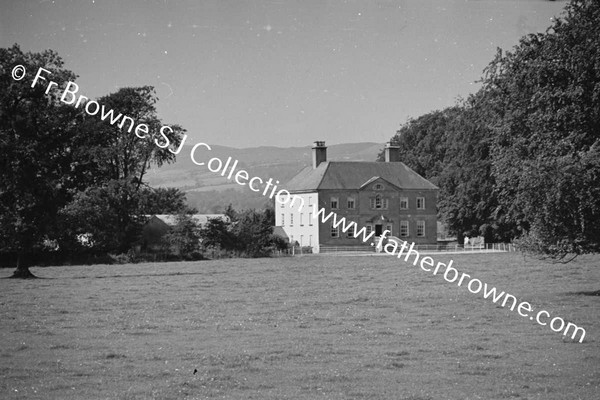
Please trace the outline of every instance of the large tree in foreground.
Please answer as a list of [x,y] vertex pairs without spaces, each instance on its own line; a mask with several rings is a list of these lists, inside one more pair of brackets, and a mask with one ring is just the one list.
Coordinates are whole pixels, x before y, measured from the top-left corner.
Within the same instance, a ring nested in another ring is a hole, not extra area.
[[40,84],[31,89],[31,75],[19,81],[12,78],[11,71],[17,65],[23,65],[29,75],[34,74],[41,66],[51,72],[53,81],[64,87],[65,82],[75,80],[75,74],[63,68],[62,59],[54,52],[49,50],[41,53],[23,53],[17,44],[10,48],[0,49],[0,250],[5,261],[9,257],[16,265],[15,277],[33,277],[28,269],[31,254],[43,247],[44,240],[53,235],[58,211],[69,199],[69,192],[78,185],[78,179],[73,179],[81,172],[73,163],[73,149],[71,145],[81,114],[72,107],[60,103],[59,98],[52,92],[46,96],[44,86]]
[[[122,127],[83,112],[84,104],[78,107],[61,101],[60,97],[67,83],[75,80],[76,76],[64,68],[62,59],[52,50],[39,53],[23,53],[17,44],[10,48],[0,50],[0,261],[9,265],[16,265],[15,277],[33,277],[29,270],[34,255],[39,254],[49,243],[55,248],[58,241],[60,251],[76,252],[78,243],[75,239],[83,235],[93,243],[95,237],[100,249],[122,251],[135,240],[137,219],[140,213],[154,208],[148,202],[168,195],[180,205],[182,199],[175,193],[157,193],[151,197],[143,180],[150,165],[174,161],[175,155],[171,149],[177,148],[182,139],[183,129],[174,125],[160,133],[161,123],[157,116],[155,106],[157,99],[152,87],[124,88],[97,101],[107,109],[129,117],[137,124],[145,124],[148,128],[145,135],[129,131],[126,124]],[[33,76],[40,67],[46,69],[47,82],[39,81],[35,87],[31,87]],[[23,65],[28,74],[22,81],[12,77],[13,67]],[[51,80],[58,84],[46,94],[47,83]]]
[[525,36],[512,52],[499,53],[487,69],[483,89],[498,119],[493,147],[493,172],[500,201],[510,218],[519,225],[522,233],[521,243],[524,248],[559,259],[569,256],[600,251],[600,2],[590,0],[576,0],[567,5],[564,17],[556,20],[546,33]]

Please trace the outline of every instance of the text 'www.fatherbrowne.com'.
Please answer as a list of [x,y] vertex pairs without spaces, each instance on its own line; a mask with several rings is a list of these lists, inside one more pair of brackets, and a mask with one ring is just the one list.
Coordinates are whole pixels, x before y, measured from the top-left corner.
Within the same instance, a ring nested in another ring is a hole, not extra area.
[[[579,343],[584,340],[586,330],[559,317],[550,318],[550,313],[545,310],[538,311],[535,315],[531,314],[534,310],[529,302],[518,302],[516,297],[508,293],[498,291],[495,287],[491,287],[477,279],[452,267],[453,260],[446,264],[440,262],[436,264],[430,256],[423,257],[414,249],[415,243],[399,242],[390,238],[385,246],[383,245],[386,235],[390,233],[387,229],[379,238],[377,248],[383,248],[384,252],[399,259],[404,255],[404,261],[408,263],[413,256],[413,266],[418,264],[423,271],[442,276],[449,283],[457,282],[457,286],[466,287],[473,295],[483,291],[483,298],[505,307],[510,303],[510,311],[516,308],[519,315],[534,320],[542,326],[549,326],[552,331],[561,332],[565,337],[571,332],[571,339],[575,339],[579,333]],[[152,138],[157,146],[176,154],[182,150],[187,134],[177,148],[173,149],[167,133],[173,129],[167,125],[162,126],[157,132],[151,132],[147,124],[135,120],[129,116],[118,113],[79,93],[79,87],[76,83],[68,81],[63,89],[58,84],[48,78],[53,72],[39,67],[31,83],[31,89],[40,84],[46,84],[45,94],[48,95],[51,91],[62,90],[59,101],[77,108],[81,108],[90,116],[98,116],[101,120],[134,134],[140,139]],[[267,180],[257,177],[251,177],[247,171],[238,167],[238,161],[229,157],[225,163],[221,159],[214,157],[204,161],[199,160],[199,152],[213,150],[207,143],[195,143],[191,150],[190,156],[193,163],[199,166],[206,166],[208,170],[234,181],[241,186],[247,185],[251,191],[258,192],[282,205],[289,204],[292,209],[295,205],[300,211],[304,206],[304,199],[278,187],[279,181]],[[361,240],[366,243],[374,236],[374,232],[367,233],[366,226],[359,229],[355,222],[349,222],[332,211],[327,216],[324,208],[319,209],[314,205],[313,219],[321,219],[322,224],[329,220],[334,228],[340,227],[345,234],[351,230],[355,239],[362,236]],[[16,81],[21,81],[28,73],[23,65],[16,65],[12,70],[12,78]]]
[[[467,287],[470,293],[476,294],[483,292],[483,299],[491,299],[493,303],[500,304],[505,308],[510,302],[510,311],[516,310],[521,317],[528,317],[543,326],[549,326],[552,331],[561,333],[567,337],[571,332],[571,339],[575,339],[580,333],[579,342],[583,341],[586,333],[585,329],[570,322],[566,323],[561,317],[555,317],[550,320],[550,313],[545,310],[541,310],[534,314],[530,314],[535,310],[529,302],[518,302],[516,297],[487,284],[471,276],[452,267],[453,260],[445,264],[440,262],[436,264],[432,258],[428,256],[422,257],[418,251],[414,249],[415,243],[408,244],[405,240],[401,245],[395,239],[389,239],[387,244],[383,246],[386,235],[392,232],[385,230],[381,235],[376,246],[384,251],[387,255],[395,256],[399,259],[403,257],[404,261],[409,263],[412,256],[414,257],[412,265],[416,267],[418,263],[422,270],[436,275],[440,274],[449,283],[457,282],[457,286]],[[329,221],[334,228],[340,228],[345,234],[349,231],[353,233],[354,239],[362,236],[361,241],[366,242],[374,236],[373,230],[367,235],[366,227],[362,227],[359,231],[356,222],[347,222],[344,217],[340,218],[336,213],[332,212],[326,215],[326,211],[322,208],[317,210],[318,206],[314,205],[313,219],[321,218],[322,223]]]

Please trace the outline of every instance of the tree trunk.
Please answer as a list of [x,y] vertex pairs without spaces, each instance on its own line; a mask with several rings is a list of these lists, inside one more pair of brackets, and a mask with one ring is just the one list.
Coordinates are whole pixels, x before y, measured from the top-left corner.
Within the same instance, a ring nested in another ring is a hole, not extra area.
[[24,279],[33,279],[37,277],[30,272],[28,262],[24,259],[23,254],[19,253],[17,256],[17,262],[16,269],[11,277],[11,278]]

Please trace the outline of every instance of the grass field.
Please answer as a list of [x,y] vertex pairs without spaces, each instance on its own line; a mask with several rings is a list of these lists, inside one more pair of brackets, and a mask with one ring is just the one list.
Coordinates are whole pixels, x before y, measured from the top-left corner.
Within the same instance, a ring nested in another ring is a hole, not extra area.
[[[448,262],[451,256],[458,269],[582,327],[588,332],[583,343],[573,341],[476,295],[389,256],[348,257],[316,256],[274,259],[240,259],[183,263],[33,268],[34,273],[46,279],[24,281],[0,278],[0,398],[5,399],[364,399],[600,399],[600,297],[580,294],[600,290],[600,257],[584,257],[569,265],[552,265],[512,253],[433,256],[436,261]],[[0,276],[9,276],[13,271],[0,269]]]

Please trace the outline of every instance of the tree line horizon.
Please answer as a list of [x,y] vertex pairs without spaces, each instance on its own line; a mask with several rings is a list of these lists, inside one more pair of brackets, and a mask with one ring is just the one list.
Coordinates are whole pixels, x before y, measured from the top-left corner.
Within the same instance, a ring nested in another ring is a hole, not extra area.
[[483,236],[487,242],[514,242],[523,250],[566,262],[577,255],[600,252],[600,3],[589,0],[575,0],[566,5],[565,12],[545,32],[523,36],[511,51],[499,50],[483,72],[481,89],[450,107],[427,113],[404,123],[391,139],[399,145],[402,161],[440,188],[438,207],[440,219],[446,222],[451,232],[460,236]]

